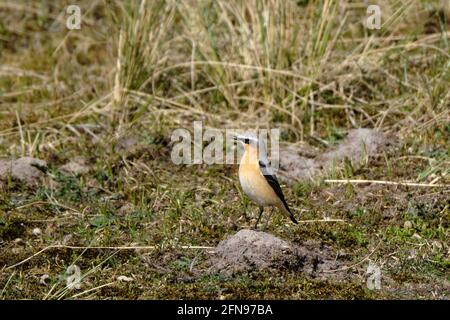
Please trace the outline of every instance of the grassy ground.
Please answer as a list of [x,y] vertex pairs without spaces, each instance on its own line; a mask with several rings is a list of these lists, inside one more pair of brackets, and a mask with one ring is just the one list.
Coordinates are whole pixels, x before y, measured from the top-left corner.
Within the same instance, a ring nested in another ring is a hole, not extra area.
[[[447,1],[378,1],[382,14],[382,30],[365,29],[366,6],[348,1],[152,1],[139,5],[132,1],[79,1],[83,17],[80,31],[65,28],[67,2],[25,2],[7,1],[0,4],[0,155],[5,159],[30,156],[46,160],[49,167],[42,185],[30,188],[16,181],[0,182],[0,299],[34,298],[44,299],[73,298],[351,298],[449,298],[450,287],[449,234],[449,187],[435,187],[431,184],[449,185],[450,143],[450,67],[449,32],[450,10]],[[312,279],[295,272],[268,273],[261,271],[230,277],[207,273],[207,249],[186,249],[181,246],[212,246],[239,229],[252,227],[257,209],[241,194],[235,165],[174,165],[171,160],[170,133],[178,127],[192,128],[193,120],[202,120],[210,128],[280,128],[285,145],[301,141],[321,149],[339,142],[352,127],[377,128],[396,138],[395,147],[375,157],[359,170],[345,165],[332,174],[335,178],[417,182],[430,185],[426,187],[371,185],[330,185],[319,179],[301,182],[290,188],[283,186],[288,201],[300,220],[319,220],[328,217],[345,221],[290,224],[279,215],[274,214],[266,231],[298,244],[311,239],[330,246],[348,261],[350,279]],[[368,260],[382,268],[381,290],[369,290],[366,285]],[[68,176],[61,173],[60,166],[79,156],[91,170],[83,174]],[[80,267],[83,280],[80,289],[67,290],[68,267],[74,264]],[[155,247],[117,250],[119,246]],[[11,267],[45,248],[41,253],[19,265]]]

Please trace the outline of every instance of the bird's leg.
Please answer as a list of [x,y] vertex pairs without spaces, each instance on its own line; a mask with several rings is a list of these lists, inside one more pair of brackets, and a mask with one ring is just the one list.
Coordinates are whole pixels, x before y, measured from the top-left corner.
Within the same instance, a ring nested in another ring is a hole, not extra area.
[[254,227],[254,229],[257,229],[257,226],[259,222],[264,211],[264,207],[259,207],[260,211],[259,209],[259,215]]
[[273,211],[274,211],[273,208],[269,208],[269,214],[264,227],[264,230],[266,230],[272,215]]

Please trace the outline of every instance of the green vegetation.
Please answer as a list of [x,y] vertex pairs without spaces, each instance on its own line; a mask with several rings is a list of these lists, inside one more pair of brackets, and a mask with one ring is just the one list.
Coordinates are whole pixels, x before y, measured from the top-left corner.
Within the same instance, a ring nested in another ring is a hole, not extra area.
[[[435,187],[431,184],[450,185],[450,158],[450,7],[446,1],[379,1],[383,25],[379,31],[365,28],[366,6],[349,1],[172,1],[77,1],[82,10],[81,30],[67,30],[65,9],[72,1],[4,1],[0,3],[0,158],[29,156],[45,160],[49,166],[43,182],[34,187],[9,179],[0,182],[0,299],[45,299],[246,298],[319,299],[450,298],[450,214],[450,187]],[[261,271],[230,277],[208,272],[208,249],[186,249],[186,245],[211,247],[240,229],[253,227],[258,209],[241,193],[235,165],[176,165],[171,162],[171,130],[181,127],[191,128],[193,120],[201,120],[206,128],[281,128],[282,144],[304,143],[320,151],[341,141],[351,128],[379,128],[391,138],[391,148],[355,169],[349,161],[337,165],[329,177],[340,179],[407,181],[430,185],[426,187],[370,184],[332,185],[319,178],[282,188],[297,218],[308,221],[295,226],[274,213],[266,231],[297,244],[312,240],[332,247],[350,266],[348,279],[312,279],[303,274],[287,271],[276,273]],[[369,259],[382,268],[382,290],[369,290],[366,285],[366,272]],[[74,264],[80,267],[83,279],[80,289],[67,290],[67,268]],[[68,175],[61,170],[62,165],[81,157],[89,171]],[[17,266],[11,267],[45,248],[43,252]],[[147,248],[117,250],[123,246]],[[324,218],[343,220],[323,222]]]

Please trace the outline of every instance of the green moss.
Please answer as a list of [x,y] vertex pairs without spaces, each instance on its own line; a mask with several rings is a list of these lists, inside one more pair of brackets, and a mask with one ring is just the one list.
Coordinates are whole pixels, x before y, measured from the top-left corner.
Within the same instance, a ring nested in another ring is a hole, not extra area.
[[[126,4],[124,9],[113,2],[100,2],[92,9],[87,2],[79,2],[87,22],[80,31],[70,32],[54,24],[54,13],[64,12],[63,6],[42,4],[37,15],[31,10],[10,10],[7,5],[0,13],[0,49],[2,62],[0,82],[0,158],[14,158],[23,154],[45,159],[51,168],[40,185],[33,188],[7,178],[0,182],[0,261],[9,266],[34,255],[37,251],[55,243],[77,246],[154,246],[153,250],[127,250],[55,248],[44,251],[20,266],[0,272],[1,299],[54,298],[72,298],[77,292],[64,293],[66,267],[75,262],[87,275],[84,290],[112,283],[79,298],[169,298],[173,299],[200,298],[360,299],[448,297],[443,283],[449,280],[448,245],[450,218],[447,189],[432,187],[422,188],[369,184],[329,184],[322,181],[300,181],[292,187],[281,185],[290,207],[300,222],[296,227],[275,210],[265,231],[298,245],[309,243],[328,246],[349,270],[349,279],[312,279],[299,272],[256,272],[229,277],[208,273],[207,250],[182,249],[180,245],[213,246],[240,229],[253,227],[258,209],[240,190],[236,166],[175,166],[170,159],[172,129],[183,127],[192,129],[192,121],[202,120],[205,128],[281,128],[281,142],[307,144],[318,152],[337,145],[353,127],[376,128],[388,133],[391,146],[359,168],[346,159],[323,178],[449,183],[450,129],[446,116],[449,74],[446,38],[432,38],[432,46],[416,48],[426,37],[428,7],[417,1],[413,10],[401,11],[396,4],[385,4],[398,15],[391,28],[385,28],[383,38],[370,38],[360,22],[363,10],[350,11],[340,33],[341,15],[334,7],[326,14],[323,5],[310,1],[258,2],[258,7],[221,5],[217,2],[185,7],[183,2],[147,1],[150,16],[136,25],[137,16],[131,14],[134,1]],[[377,292],[366,289],[365,279],[368,257],[382,266],[383,288]],[[92,171],[81,176],[63,176],[57,169],[78,155],[85,158]],[[136,137],[139,146],[133,151],[116,148],[122,137]],[[118,103],[114,98],[117,63],[121,64],[119,83],[125,95]],[[127,30],[123,54],[118,58],[119,30]],[[118,275],[132,276],[133,282],[117,282]],[[48,285],[38,283],[44,273],[50,276]],[[267,11],[270,15],[269,24],[259,24]],[[396,40],[388,42],[394,30]],[[160,34],[150,42],[147,37]],[[31,232],[38,227],[42,234]]]

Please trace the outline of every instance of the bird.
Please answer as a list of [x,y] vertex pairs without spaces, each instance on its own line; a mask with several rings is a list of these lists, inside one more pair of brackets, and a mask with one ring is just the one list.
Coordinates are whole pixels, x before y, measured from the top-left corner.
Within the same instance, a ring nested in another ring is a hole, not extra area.
[[276,176],[270,168],[265,149],[264,143],[259,144],[256,135],[251,134],[233,135],[234,140],[243,144],[244,148],[244,153],[239,164],[239,180],[243,191],[249,198],[259,206],[259,215],[254,227],[256,230],[265,207],[277,207],[283,215],[290,219],[294,224],[298,224],[286,201],[279,183]]

